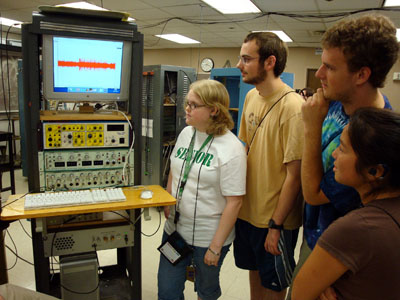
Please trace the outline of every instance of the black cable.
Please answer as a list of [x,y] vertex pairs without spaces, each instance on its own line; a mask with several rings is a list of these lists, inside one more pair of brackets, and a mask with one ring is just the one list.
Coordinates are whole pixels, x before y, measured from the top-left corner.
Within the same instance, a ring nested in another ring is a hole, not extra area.
[[140,218],[141,216],[144,212],[144,210],[142,210],[140,214],[133,223],[129,218],[128,218],[121,214],[116,211],[110,211],[110,212],[120,216],[127,221],[132,225],[134,226]]
[[7,245],[5,245],[7,249],[11,252],[19,259],[23,261],[32,266],[34,266],[34,263],[32,263],[29,261],[25,259],[20,256],[13,250]]
[[[144,45],[147,47],[152,47],[156,46],[159,42],[161,38],[162,37],[158,37],[158,39],[154,44],[148,45]],[[169,23],[167,22],[166,21],[160,33],[160,35],[162,35],[165,29],[167,24]]]
[[192,24],[199,25],[212,25],[217,24],[238,23],[245,22],[272,15],[287,17],[295,19],[299,21],[307,23],[312,23],[316,21],[312,20],[302,20],[305,19],[323,19],[336,18],[336,20],[325,20],[325,22],[334,22],[341,18],[360,13],[372,11],[393,11],[397,12],[400,11],[400,8],[392,8],[381,7],[379,8],[366,8],[364,9],[345,12],[335,13],[326,13],[304,14],[293,13],[275,12],[265,12],[257,14],[254,16],[240,19],[218,20],[209,20],[189,19],[181,17],[172,17],[154,24],[147,25],[143,26],[139,26],[139,29],[156,27],[174,20],[178,20]]
[[151,237],[155,235],[159,230],[161,226],[161,211],[158,211],[159,215],[159,223],[157,228],[155,232],[151,234],[146,234],[141,231],[141,234],[145,236],[146,237]]
[[32,235],[31,237],[30,235],[24,227],[21,221],[22,220],[18,220],[20,225],[21,226],[23,230],[30,239],[32,239]]
[[4,207],[6,207],[15,202],[26,196],[28,194],[32,192],[30,191],[24,194],[20,197],[16,199],[15,199],[12,201],[8,203],[7,203],[3,206],[1,206],[1,210],[3,210]]
[[[111,212],[120,216],[126,220],[132,225],[134,226],[143,214],[144,212],[144,210],[142,210],[140,214],[133,223],[129,218],[128,218],[121,214],[116,211],[111,211]],[[159,224],[155,232],[151,234],[146,234],[142,232],[140,233],[143,235],[147,237],[151,237],[155,235],[157,233],[161,226],[161,213],[159,210]]]
[[6,231],[2,237],[3,239],[3,244],[5,244],[5,234],[8,234],[12,243],[13,243],[15,250],[16,255],[14,264],[9,268],[6,268],[2,270],[6,270],[8,271],[14,268],[16,265],[18,261],[18,257],[19,257],[17,253],[17,248],[15,243],[8,231],[7,229]]

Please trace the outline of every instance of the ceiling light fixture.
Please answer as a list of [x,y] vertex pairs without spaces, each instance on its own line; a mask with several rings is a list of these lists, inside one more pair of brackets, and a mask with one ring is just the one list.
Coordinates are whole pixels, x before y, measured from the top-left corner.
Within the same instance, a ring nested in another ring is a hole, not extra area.
[[251,31],[254,32],[271,32],[275,34],[284,42],[293,42],[293,41],[285,32],[281,31],[263,30],[265,31]]
[[63,4],[55,5],[58,6],[67,7],[84,9],[95,10],[102,10],[106,11],[108,9],[101,8],[103,7],[98,6],[82,1],[80,2],[75,2]]
[[256,13],[260,13],[261,11],[249,0],[201,0],[206,3],[210,6],[214,8],[223,14],[233,14]]
[[22,21],[18,21],[2,17],[0,17],[0,24],[2,25],[9,26],[17,28],[21,28]]
[[400,6],[400,0],[385,0],[385,2],[383,6],[386,7]]
[[187,37],[179,34],[164,34],[160,35],[156,35],[156,36],[164,39],[169,40],[176,43],[183,44],[196,44],[200,43],[200,42]]
[[398,27],[396,36],[398,41],[400,42],[400,27],[399,29]]

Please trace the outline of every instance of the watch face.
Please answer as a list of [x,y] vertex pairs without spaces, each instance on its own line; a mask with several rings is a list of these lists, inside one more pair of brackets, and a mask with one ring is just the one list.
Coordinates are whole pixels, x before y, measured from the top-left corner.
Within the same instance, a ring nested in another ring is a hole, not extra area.
[[212,59],[210,58],[204,58],[201,63],[201,69],[205,72],[210,72],[214,66],[214,63]]

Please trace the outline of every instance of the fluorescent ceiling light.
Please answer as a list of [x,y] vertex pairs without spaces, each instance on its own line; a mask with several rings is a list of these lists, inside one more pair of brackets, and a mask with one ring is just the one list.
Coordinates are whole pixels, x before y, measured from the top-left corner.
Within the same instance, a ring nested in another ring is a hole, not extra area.
[[400,29],[397,29],[397,33],[396,36],[398,41],[400,42]]
[[254,13],[260,13],[261,11],[249,0],[201,0],[203,1],[223,14],[233,14]]
[[285,32],[281,31],[275,31],[267,30],[265,31],[251,31],[254,32],[271,32],[275,34],[284,42],[293,42],[293,41]]
[[0,24],[7,26],[13,26],[11,27],[21,28],[22,21],[18,21],[2,17],[0,17]]
[[164,34],[160,35],[155,35],[158,37],[169,40],[173,42],[179,43],[182,44],[196,44],[200,43],[200,42],[189,38],[179,34]]
[[384,4],[384,7],[387,7],[400,6],[400,0],[386,0]]
[[96,10],[108,10],[103,8],[83,1],[81,2],[75,2],[63,4],[55,5],[58,6],[66,7],[77,8],[83,9]]

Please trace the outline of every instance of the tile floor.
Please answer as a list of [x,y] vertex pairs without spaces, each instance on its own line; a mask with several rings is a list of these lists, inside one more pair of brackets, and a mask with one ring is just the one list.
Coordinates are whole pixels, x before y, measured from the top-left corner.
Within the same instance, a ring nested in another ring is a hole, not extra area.
[[[160,244],[164,220],[163,214],[160,228],[154,236],[150,237],[142,236],[142,300],[149,300],[157,299],[157,273],[159,258],[159,254],[157,248]],[[234,263],[232,252],[231,250],[227,256],[222,267],[220,277],[222,292],[221,300],[244,300],[249,298],[248,272],[237,268]],[[32,247],[30,235],[30,223],[25,220],[20,220],[12,223],[9,228],[5,240],[6,245],[12,249],[16,247],[18,255],[29,262],[33,263]],[[34,270],[33,266],[19,259],[17,261],[14,254],[7,249],[6,252],[9,282],[21,286],[35,290]],[[148,235],[154,233],[157,229],[159,222],[158,210],[155,208],[150,209],[151,221],[142,221],[142,232]],[[106,250],[104,251],[98,251],[100,265],[116,264],[116,250]],[[27,179],[22,176],[22,170],[16,170],[16,194],[26,193],[28,189],[28,184]],[[185,291],[185,299],[190,300],[198,299],[193,290],[193,284],[187,281]],[[3,186],[7,185],[9,181],[7,174],[3,174]],[[10,193],[2,193],[2,198],[6,199]],[[296,249],[296,253],[298,256],[299,245]]]

